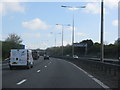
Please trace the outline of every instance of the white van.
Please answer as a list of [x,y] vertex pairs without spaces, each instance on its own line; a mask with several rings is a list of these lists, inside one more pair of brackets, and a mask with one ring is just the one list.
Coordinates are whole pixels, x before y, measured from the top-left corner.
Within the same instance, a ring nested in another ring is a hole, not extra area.
[[33,60],[32,55],[32,51],[27,49],[11,49],[10,55],[10,59],[9,66],[11,70],[13,67],[22,66],[24,66],[28,68],[28,69],[33,67]]

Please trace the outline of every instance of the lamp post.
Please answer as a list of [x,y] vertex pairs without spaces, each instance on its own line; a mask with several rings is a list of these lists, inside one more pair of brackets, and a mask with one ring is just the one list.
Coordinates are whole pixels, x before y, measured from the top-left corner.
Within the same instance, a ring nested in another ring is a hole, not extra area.
[[103,0],[101,2],[101,57],[100,57],[102,62],[104,62],[104,48],[103,39],[103,35],[104,23],[104,13],[103,4],[104,6]]
[[61,31],[62,35],[62,57],[63,55],[63,34],[64,26],[70,26],[70,24],[55,24],[57,25],[61,25],[62,27],[62,33]]
[[[72,58],[74,55],[74,11],[73,13],[73,24],[72,37]],[[86,6],[75,6],[77,7],[69,6],[60,6],[66,8],[70,8],[74,10],[78,8],[86,8]]]
[[[55,46],[56,48],[56,33],[54,34],[55,36]],[[53,34],[53,32],[50,32],[50,34]],[[62,33],[57,33],[57,34],[61,34]]]

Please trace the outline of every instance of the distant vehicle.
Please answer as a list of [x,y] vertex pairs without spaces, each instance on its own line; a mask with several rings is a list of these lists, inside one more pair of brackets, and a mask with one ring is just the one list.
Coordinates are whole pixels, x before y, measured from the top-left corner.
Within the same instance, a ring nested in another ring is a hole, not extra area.
[[18,67],[19,66],[28,68],[28,69],[33,67],[33,60],[32,55],[32,51],[27,49],[11,49],[10,55],[10,59],[9,66],[11,70],[13,67]]
[[36,50],[32,50],[32,54],[33,60],[38,60],[39,58],[39,54]]
[[44,60],[47,60],[45,59],[49,60],[49,56],[48,55],[44,55]]
[[73,56],[74,59],[78,59],[78,56],[76,55]]
[[68,57],[71,55],[66,55]]

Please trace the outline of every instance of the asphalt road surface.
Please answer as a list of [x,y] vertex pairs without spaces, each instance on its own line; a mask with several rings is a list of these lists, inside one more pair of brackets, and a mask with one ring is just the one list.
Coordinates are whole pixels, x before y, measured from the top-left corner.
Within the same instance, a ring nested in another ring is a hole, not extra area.
[[96,82],[81,70],[74,65],[64,60],[57,59],[53,58],[50,58],[50,60],[43,60],[42,56],[39,60],[34,60],[34,67],[30,69],[18,68],[19,69],[10,70],[8,65],[7,64],[3,64],[2,73],[2,88],[104,88],[101,85]]

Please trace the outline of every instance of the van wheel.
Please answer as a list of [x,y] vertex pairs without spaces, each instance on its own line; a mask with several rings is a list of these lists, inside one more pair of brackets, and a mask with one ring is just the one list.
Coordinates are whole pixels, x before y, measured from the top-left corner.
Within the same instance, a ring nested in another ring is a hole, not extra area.
[[9,66],[10,70],[13,70],[13,67],[11,66]]
[[30,69],[30,63],[27,64],[27,69]]
[[27,69],[30,69],[30,65],[27,65]]
[[33,68],[33,65],[30,67]]

